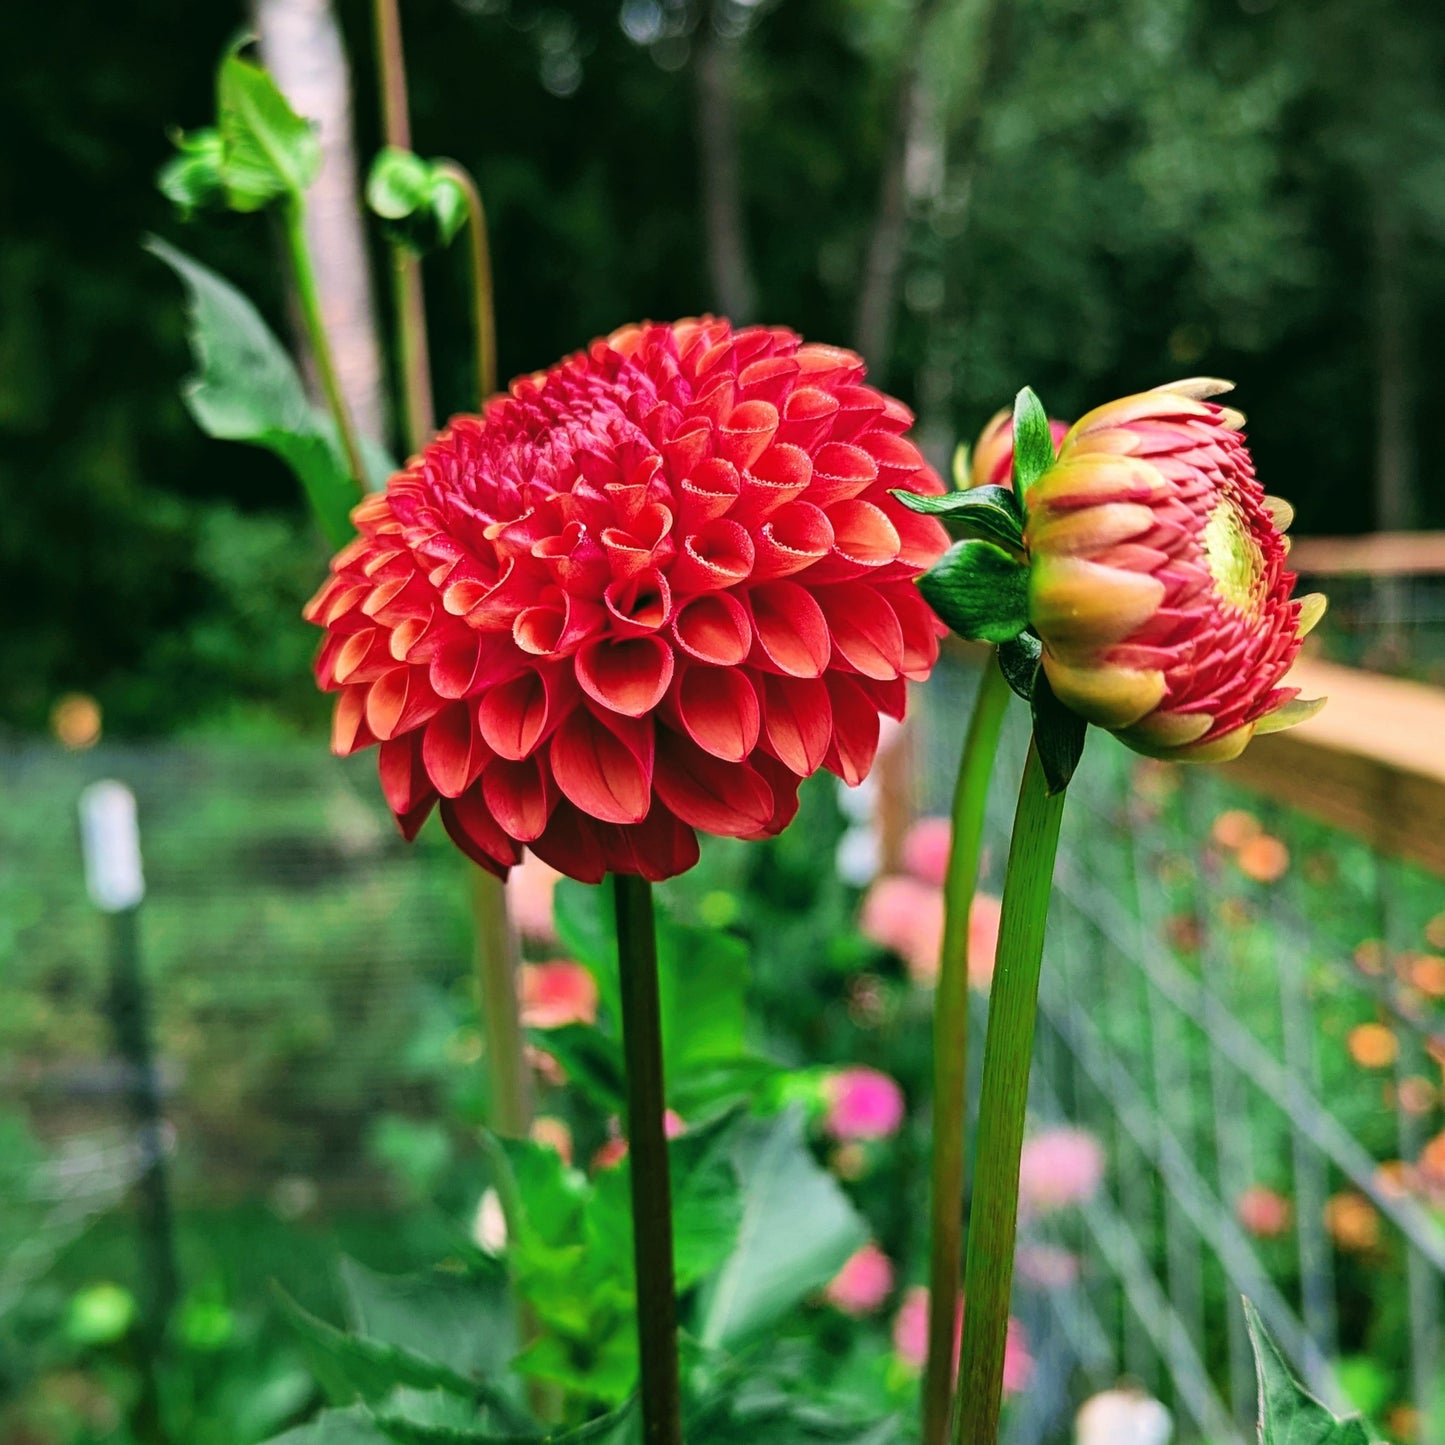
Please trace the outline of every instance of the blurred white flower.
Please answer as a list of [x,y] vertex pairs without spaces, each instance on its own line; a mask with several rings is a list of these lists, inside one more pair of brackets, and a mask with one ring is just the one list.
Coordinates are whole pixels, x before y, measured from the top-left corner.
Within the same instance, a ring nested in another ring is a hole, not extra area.
[[1171,1414],[1164,1405],[1135,1387],[1116,1387],[1093,1396],[1080,1408],[1075,1421],[1075,1445],[1167,1445],[1173,1434]]
[[498,1193],[495,1188],[487,1188],[481,1197],[473,1220],[472,1231],[473,1240],[482,1251],[493,1256],[500,1256],[506,1248],[508,1237],[507,1224]]

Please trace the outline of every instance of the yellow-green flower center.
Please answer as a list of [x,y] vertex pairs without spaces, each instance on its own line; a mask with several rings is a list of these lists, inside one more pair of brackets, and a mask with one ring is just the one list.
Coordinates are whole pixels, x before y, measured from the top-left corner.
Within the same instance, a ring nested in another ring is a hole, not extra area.
[[1206,561],[1221,600],[1245,612],[1253,612],[1257,605],[1264,564],[1263,551],[1250,533],[1246,520],[1237,505],[1227,497],[1221,497],[1205,524],[1202,538]]

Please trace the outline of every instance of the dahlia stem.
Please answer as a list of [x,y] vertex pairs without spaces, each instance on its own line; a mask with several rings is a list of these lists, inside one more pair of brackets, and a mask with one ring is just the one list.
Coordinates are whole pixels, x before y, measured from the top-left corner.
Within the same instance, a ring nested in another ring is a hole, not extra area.
[[631,1182],[644,1445],[681,1445],[682,1434],[669,1170],[664,1121],[665,1099],[656,940],[651,885],[637,876],[617,874],[614,879],[624,1052],[627,1078],[627,1128]]
[[471,899],[476,938],[477,979],[491,1089],[493,1130],[502,1136],[518,1138],[526,1136],[532,1123],[532,1091],[525,1056],[515,980],[517,961],[516,939],[508,917],[503,883],[480,867],[473,872]]
[[[391,252],[405,427],[410,449],[418,452],[435,430],[434,410],[420,258],[404,245],[393,245]],[[374,0],[374,17],[385,143],[397,149],[410,150],[412,146],[407,87],[398,0]]]
[[447,175],[462,191],[467,206],[469,266],[472,297],[479,399],[483,401],[497,389],[496,344],[492,272],[485,211],[479,189],[472,175],[456,161],[444,160],[436,166],[437,173]]
[[963,1339],[955,1445],[997,1445],[1017,1220],[1019,1174],[1043,945],[1064,797],[1062,790],[1050,797],[1036,742],[1031,742],[1020,791],[1007,869],[996,966],[991,991],[983,1069],[975,1185],[969,1220]]
[[945,917],[934,1013],[934,1081],[931,1199],[932,1238],[927,1361],[923,1391],[923,1445],[945,1445],[951,1404],[961,1263],[962,1216],[965,1175],[966,1103],[969,1007],[969,922],[977,881],[988,792],[1010,689],[991,651],[981,676],[963,749],[952,802],[951,844],[944,884]]
[[315,274],[305,235],[303,202],[293,197],[283,206],[284,226],[293,275],[313,356],[328,407],[334,420],[349,470],[359,490],[366,491],[365,470],[355,425],[340,385],[332,349],[323,319]]

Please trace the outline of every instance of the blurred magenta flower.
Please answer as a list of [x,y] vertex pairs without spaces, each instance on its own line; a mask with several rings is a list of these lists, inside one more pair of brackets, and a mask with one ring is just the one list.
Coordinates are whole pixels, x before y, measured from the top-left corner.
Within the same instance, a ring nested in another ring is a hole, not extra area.
[[833,1138],[846,1141],[888,1138],[897,1132],[905,1117],[905,1102],[901,1088],[893,1078],[883,1072],[864,1066],[855,1066],[832,1074],[825,1080],[824,1089],[828,1105],[824,1127]]
[[881,1307],[893,1290],[895,1274],[892,1262],[876,1243],[870,1241],[851,1255],[825,1289],[825,1299],[844,1313],[857,1317],[874,1313]]
[[1285,566],[1289,505],[1265,495],[1240,432],[1244,417],[1208,399],[1231,386],[1212,379],[1192,379],[1115,401],[1086,414],[1065,436],[1054,464],[1027,489],[1024,539],[1030,563],[1030,621],[1042,643],[1042,666],[1055,695],[1068,707],[1145,754],[1177,760],[1225,761],[1238,755],[1256,732],[1278,731],[1310,716],[1321,704],[1299,701],[1296,690],[1282,684],[1306,634],[1324,613],[1324,597],[1293,598],[1296,577]]
[[1105,1171],[1105,1155],[1101,1144],[1095,1136],[1083,1129],[1065,1126],[1045,1129],[1024,1142],[1020,1164],[1019,1205],[1021,1215],[1034,1216],[1090,1200],[1099,1190]]
[[[922,1371],[927,1359],[928,1310],[930,1293],[926,1286],[916,1285],[906,1290],[894,1320],[892,1339],[895,1358],[911,1371]],[[1027,1387],[1033,1373],[1034,1361],[1029,1351],[1026,1336],[1020,1322],[1011,1317],[1008,1323],[1003,1372],[1003,1386],[1005,1394],[1013,1394]],[[962,1328],[963,1304],[961,1300],[955,1329],[954,1368],[956,1372]]]
[[593,1024],[597,1017],[598,991],[595,979],[583,965],[566,959],[542,963],[522,964],[519,970],[519,995],[520,1019],[523,1027],[546,1029],[560,1028],[573,1023]]
[[[608,1124],[612,1135],[594,1154],[590,1162],[592,1173],[600,1172],[617,1166],[628,1156],[629,1148],[626,1138],[622,1136],[620,1119],[613,1118]],[[686,1133],[687,1124],[674,1110],[668,1109],[664,1113],[664,1132],[667,1139],[675,1139]]]

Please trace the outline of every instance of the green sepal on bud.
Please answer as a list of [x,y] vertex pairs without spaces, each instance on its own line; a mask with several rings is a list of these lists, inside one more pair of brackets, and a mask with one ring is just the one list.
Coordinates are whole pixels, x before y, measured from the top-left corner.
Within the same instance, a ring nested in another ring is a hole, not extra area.
[[1013,639],[1029,625],[1029,570],[1023,562],[991,541],[971,538],[954,544],[932,568],[917,579],[920,592],[951,631],[970,640],[999,643]]
[[1013,470],[1014,494],[1025,503],[1028,489],[1055,464],[1056,454],[1047,412],[1032,388],[1024,387],[1016,396],[1013,417]]
[[1011,690],[1026,702],[1032,702],[1035,679],[1041,662],[1042,644],[1034,633],[1026,631],[1000,644],[997,651],[998,664]]
[[388,146],[377,155],[366,184],[367,205],[382,221],[389,240],[423,254],[448,246],[466,221],[466,198],[461,187],[443,162],[430,162],[406,150]]
[[1036,670],[1030,698],[1034,740],[1042,766],[1048,795],[1052,796],[1066,790],[1081,758],[1086,739],[1088,724],[1085,719],[1065,706],[1055,695],[1043,667]]
[[984,539],[1016,552],[1022,551],[1024,516],[1015,494],[1006,487],[989,485],[938,495],[923,495],[903,490],[894,490],[891,495],[912,511],[937,517],[951,530],[964,535]]
[[169,136],[178,153],[162,166],[156,175],[156,183],[163,195],[175,205],[182,219],[187,220],[200,212],[227,208],[227,196],[223,173],[223,144],[219,131],[211,126],[188,132],[173,128]]

